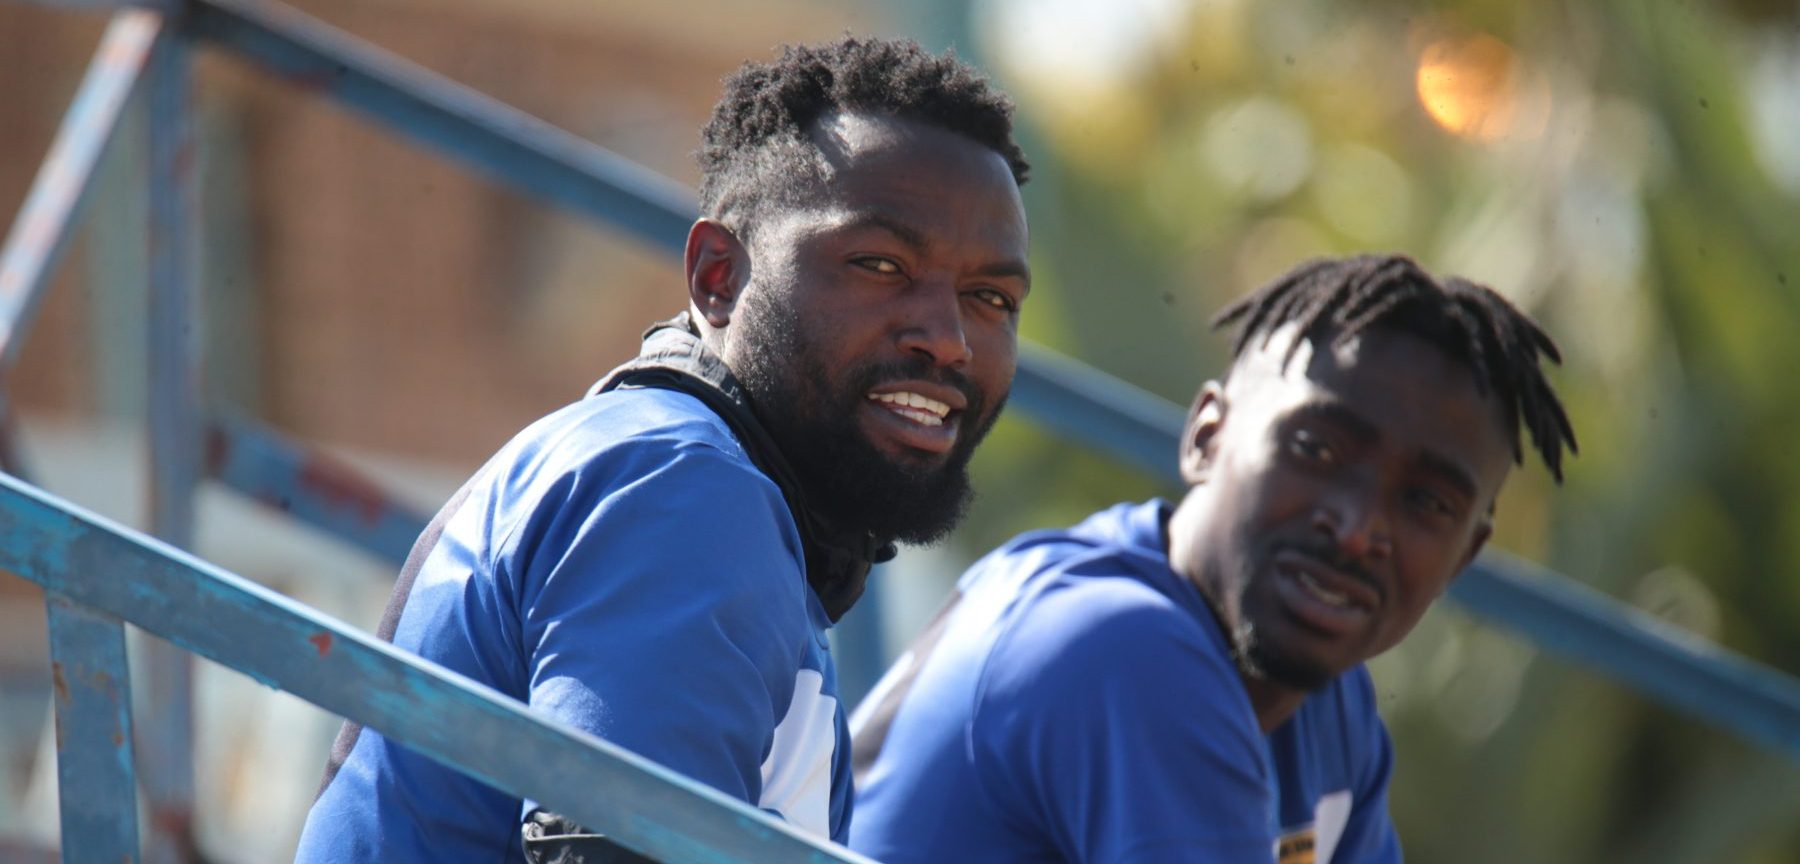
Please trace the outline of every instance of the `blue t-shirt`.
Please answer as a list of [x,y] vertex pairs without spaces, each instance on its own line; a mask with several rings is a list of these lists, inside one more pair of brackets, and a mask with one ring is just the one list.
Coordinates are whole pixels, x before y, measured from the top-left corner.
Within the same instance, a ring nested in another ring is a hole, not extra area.
[[1397,862],[1401,857],[1385,804],[1392,755],[1367,672],[1360,666],[1310,696],[1289,722],[1263,736],[1221,630],[1198,588],[1170,568],[1163,539],[1164,501],[1103,510],[1072,530],[1025,534],[976,563],[959,583],[960,598],[938,630],[892,668],[852,721],[859,748],[880,746],[860,779],[851,847],[888,864],[953,861],[1118,863],[1126,862]]
[[[533,709],[616,743],[826,838],[846,839],[850,792],[848,739],[827,642],[829,619],[807,582],[797,527],[777,486],[755,466],[723,420],[692,396],[665,390],[632,388],[589,397],[535,423],[503,448],[482,471],[414,579],[393,643],[528,703]],[[535,804],[507,795],[364,729],[347,759],[315,803],[302,833],[298,861],[522,862],[521,821]]]

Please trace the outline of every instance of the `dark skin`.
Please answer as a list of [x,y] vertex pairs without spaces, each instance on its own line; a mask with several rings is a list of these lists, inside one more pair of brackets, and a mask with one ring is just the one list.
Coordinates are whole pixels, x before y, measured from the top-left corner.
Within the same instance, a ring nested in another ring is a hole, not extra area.
[[[1009,390],[1015,368],[1018,310],[1029,291],[1026,221],[1016,185],[1004,157],[966,138],[932,126],[888,116],[842,114],[822,118],[812,132],[827,167],[825,181],[806,191],[797,206],[772,207],[759,214],[749,242],[720,221],[702,218],[689,231],[685,260],[691,307],[705,343],[736,371],[763,347],[733,326],[756,304],[787,304],[804,330],[820,367],[836,373],[914,357],[953,375],[882,381],[865,392],[845,394],[846,380],[819,381],[818,389],[856,407],[858,428],[879,451],[901,465],[928,470],[942,465],[959,440],[985,427]],[[969,418],[970,391],[945,383],[953,378],[980,395],[983,415]]]
[[1190,488],[1167,526],[1171,564],[1200,587],[1240,655],[1240,675],[1265,733],[1291,717],[1312,689],[1400,642],[1490,536],[1492,507],[1513,461],[1505,411],[1492,396],[1481,393],[1468,366],[1411,333],[1376,328],[1334,349],[1305,342],[1283,363],[1293,333],[1279,330],[1267,347],[1246,349],[1225,383],[1208,382],[1189,416],[1180,465]]

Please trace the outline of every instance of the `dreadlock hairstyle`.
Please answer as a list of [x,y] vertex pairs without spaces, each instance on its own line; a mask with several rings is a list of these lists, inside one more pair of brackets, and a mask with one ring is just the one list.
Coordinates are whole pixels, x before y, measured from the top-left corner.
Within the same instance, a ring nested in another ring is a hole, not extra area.
[[1307,262],[1221,311],[1211,322],[1215,328],[1235,326],[1234,361],[1257,339],[1265,347],[1276,330],[1291,323],[1299,330],[1287,354],[1290,361],[1302,338],[1318,344],[1327,337],[1332,347],[1376,326],[1394,328],[1427,340],[1468,364],[1482,393],[1495,393],[1509,416],[1508,432],[1516,461],[1523,462],[1518,425],[1521,418],[1546,466],[1560,484],[1563,447],[1577,453],[1575,436],[1564,409],[1539,366],[1540,356],[1560,365],[1561,355],[1549,335],[1490,288],[1454,276],[1439,282],[1408,257],[1367,255],[1340,259],[1319,259]]
[[822,167],[817,147],[808,139],[812,125],[821,118],[842,111],[896,116],[929,124],[961,135],[1005,157],[1016,183],[1024,184],[1029,166],[1012,136],[1012,102],[953,54],[931,55],[913,41],[847,38],[817,46],[784,46],[780,57],[772,63],[747,63],[725,81],[725,91],[704,131],[698,159],[702,175],[700,201],[703,214],[732,224],[770,200],[781,200],[819,178]]

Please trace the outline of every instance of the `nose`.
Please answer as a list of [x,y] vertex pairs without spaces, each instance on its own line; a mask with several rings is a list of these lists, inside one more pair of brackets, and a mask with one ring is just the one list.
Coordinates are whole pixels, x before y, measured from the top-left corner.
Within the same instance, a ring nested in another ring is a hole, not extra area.
[[904,352],[926,356],[936,365],[959,369],[970,362],[972,354],[965,329],[959,297],[954,283],[949,280],[919,280],[904,295],[907,306],[905,319],[898,336],[899,346]]
[[1377,490],[1370,484],[1350,483],[1321,498],[1313,513],[1313,527],[1329,538],[1340,556],[1353,561],[1384,560],[1392,553],[1391,534],[1389,521]]

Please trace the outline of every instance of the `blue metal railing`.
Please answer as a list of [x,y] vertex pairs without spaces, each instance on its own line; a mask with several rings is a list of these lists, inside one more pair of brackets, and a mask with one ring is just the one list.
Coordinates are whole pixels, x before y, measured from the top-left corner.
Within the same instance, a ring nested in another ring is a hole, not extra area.
[[457,768],[504,792],[539,801],[660,860],[715,862],[855,862],[867,860],[817,841],[750,806],[593,736],[530,712],[524,704],[156,540],[103,519],[12,478],[0,474],[0,567],[42,585],[50,598],[54,675],[62,734],[58,738],[65,860],[130,860],[135,857],[128,680],[121,621],[382,732],[385,736]]
[[[137,851],[132,740],[122,621],[356,720],[511,793],[540,800],[654,857],[701,861],[852,861],[847,851],[810,841],[753,809],[586,734],[531,714],[517,702],[158,542],[98,519],[16,479],[0,476],[0,564],[47,590],[57,706],[65,859],[118,860]],[[153,382],[176,395],[156,410],[153,465],[159,479],[152,526],[179,546],[191,535],[191,495],[202,471],[242,492],[387,558],[400,559],[424,520],[373,484],[252,423],[202,418],[194,395],[193,352],[179,335],[192,304],[192,168],[186,55],[190,40],[207,40],[532,195],[597,219],[677,255],[695,206],[687,190],[614,154],[276,4],[243,0],[136,4],[177,9],[119,11],[0,256],[0,371],[11,361],[78,213],[93,171],[128,97],[143,83],[156,103],[152,126],[153,290],[160,313]],[[1491,552],[1454,583],[1451,596],[1477,616],[1522,634],[1540,647],[1597,670],[1662,702],[1788,756],[1800,756],[1800,682],[1692,638],[1566,578]],[[1011,404],[1052,431],[1173,482],[1182,408],[1074,361],[1025,346]],[[144,779],[151,807],[177,813],[191,796],[185,706],[186,680],[179,668],[154,664],[149,677],[166,676],[156,717],[164,759]],[[165,813],[155,816],[146,845],[179,853],[184,841]]]

